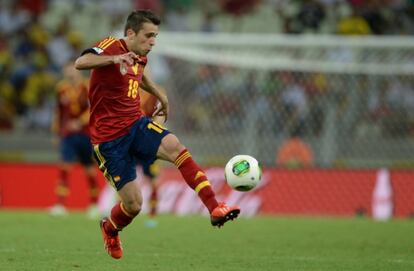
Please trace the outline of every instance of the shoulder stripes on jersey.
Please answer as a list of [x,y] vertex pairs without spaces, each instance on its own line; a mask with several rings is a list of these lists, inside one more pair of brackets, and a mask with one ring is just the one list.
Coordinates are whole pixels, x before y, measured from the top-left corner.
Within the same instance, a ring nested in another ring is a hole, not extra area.
[[105,39],[99,43],[97,47],[102,48],[100,49],[105,49],[109,47],[112,43],[116,41],[117,40],[112,37],[109,37]]
[[117,40],[118,42],[125,51],[129,51],[122,43],[119,39]]

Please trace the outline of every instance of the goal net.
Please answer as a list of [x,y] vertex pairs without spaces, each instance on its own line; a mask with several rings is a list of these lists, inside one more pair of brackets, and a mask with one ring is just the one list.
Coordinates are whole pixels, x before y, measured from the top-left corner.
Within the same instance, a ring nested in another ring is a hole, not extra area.
[[283,144],[292,139],[298,139],[311,149],[311,165],[319,167],[399,167],[412,165],[414,148],[414,39],[406,37],[369,37],[301,36],[246,34],[161,33],[150,59],[154,79],[165,86],[169,94],[171,106],[170,119],[167,125],[204,165],[221,165],[234,154],[249,154],[255,156],[266,166],[275,166]]

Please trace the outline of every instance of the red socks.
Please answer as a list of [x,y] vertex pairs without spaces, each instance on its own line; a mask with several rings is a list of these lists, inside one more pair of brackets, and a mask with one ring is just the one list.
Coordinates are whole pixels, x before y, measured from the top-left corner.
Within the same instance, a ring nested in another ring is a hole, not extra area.
[[215,195],[208,180],[206,176],[200,167],[195,163],[187,149],[185,149],[178,155],[174,163],[180,171],[187,184],[196,192],[204,204],[208,209],[210,213],[215,209],[218,205]]
[[153,217],[154,216],[156,215],[157,201],[157,189],[154,187],[153,186],[150,198],[150,211],[149,215]]
[[90,197],[90,202],[94,204],[96,204],[98,200],[98,196],[99,192],[98,189],[97,180],[95,176],[89,176],[87,177],[88,181]]
[[114,236],[115,235],[125,227],[132,222],[132,221],[136,215],[129,214],[125,209],[122,203],[123,202],[120,202],[113,207],[111,211],[111,215],[109,219],[109,223],[105,223],[104,225],[105,231],[109,234]]
[[60,170],[59,175],[58,185],[56,189],[56,192],[58,204],[64,205],[66,199],[69,194],[68,181],[68,172],[65,170]]
[[[66,199],[69,194],[68,179],[68,172],[65,170],[60,170],[59,174],[59,178],[58,185],[56,189],[56,193],[58,198],[58,203],[64,205]],[[91,203],[96,204],[98,200],[98,196],[99,194],[97,180],[95,176],[87,176],[88,186],[89,184],[90,201]]]
[[[185,148],[177,157],[174,163],[180,171],[187,184],[197,193],[203,203],[211,213],[218,205],[215,195],[207,178],[203,171],[195,162],[189,153]],[[109,223],[104,223],[105,231],[111,235],[115,235],[125,227],[130,224],[136,215],[129,214],[125,209],[122,203],[119,203],[112,208]],[[156,198],[156,192],[155,190],[151,196],[151,202]]]

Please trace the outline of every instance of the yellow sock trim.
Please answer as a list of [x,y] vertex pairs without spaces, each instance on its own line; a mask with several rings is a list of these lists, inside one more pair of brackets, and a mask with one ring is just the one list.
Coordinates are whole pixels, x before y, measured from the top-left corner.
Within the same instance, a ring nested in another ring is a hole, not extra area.
[[157,200],[151,200],[149,205],[152,207],[156,207],[157,205]]
[[175,163],[175,165],[179,168],[184,161],[188,158],[192,156],[190,154],[188,151],[184,153],[176,159],[174,163]]
[[206,175],[201,171],[198,171],[194,179],[196,180],[201,177]]
[[119,230],[118,226],[117,226],[111,218],[109,218],[109,222],[112,224],[115,229]]
[[210,186],[210,184],[208,180],[207,180],[205,181],[204,181],[200,183],[196,186],[194,190],[198,193],[205,187],[208,186]]
[[123,213],[128,216],[128,217],[133,218],[134,216],[128,213],[125,208],[122,202],[120,203],[120,207]]
[[69,195],[69,189],[65,186],[63,186],[59,185],[56,189],[56,193],[59,197],[60,196],[64,197]]

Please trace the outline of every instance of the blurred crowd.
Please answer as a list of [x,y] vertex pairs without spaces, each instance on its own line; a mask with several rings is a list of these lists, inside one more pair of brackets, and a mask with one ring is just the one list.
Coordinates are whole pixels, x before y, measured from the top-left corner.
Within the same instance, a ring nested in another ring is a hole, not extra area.
[[408,0],[350,0],[346,1],[338,0],[310,0],[296,1],[274,0],[277,12],[283,19],[283,32],[290,33],[335,33],[347,35],[351,34],[366,35],[370,34],[379,35],[408,35],[414,33],[414,1]]
[[[270,136],[274,138],[295,136],[304,137],[322,137],[326,127],[328,111],[333,110],[336,118],[344,127],[336,127],[342,129],[339,133],[358,138],[386,137],[391,138],[414,137],[414,79],[409,75],[376,76],[345,74],[333,74],[329,75],[319,72],[304,72],[276,71],[263,73],[255,71],[245,72],[233,68],[202,65],[194,68],[197,72],[200,79],[194,83],[187,83],[187,87],[181,86],[176,81],[178,100],[189,106],[177,109],[183,112],[181,116],[184,130],[202,134],[210,131],[213,126],[217,129],[244,133],[249,126],[245,125],[247,116],[256,115],[253,118],[257,135]],[[183,81],[189,82],[194,75],[190,74],[183,77]],[[175,70],[180,71],[180,64],[176,64]]]
[[[160,14],[164,22],[161,30],[174,31],[251,31],[253,25],[258,27],[252,31],[296,34],[305,33],[327,33],[349,35],[408,35],[414,33],[414,0],[309,0],[297,1],[275,0],[217,0],[213,1],[179,0],[104,0],[100,1],[77,0],[73,1],[57,0],[1,0],[0,5],[0,129],[7,130],[18,128],[43,131],[49,131],[55,100],[54,88],[61,75],[61,69],[64,64],[78,55],[82,49],[109,34],[118,32],[122,29],[126,15],[133,9],[140,8],[151,9]],[[313,103],[312,95],[304,94],[304,84],[285,83],[283,87],[293,89],[281,98],[288,103],[295,103],[300,107],[299,114],[308,114],[307,104]],[[201,84],[197,89],[201,97],[208,96],[208,68],[198,74]],[[375,96],[369,104],[376,111],[389,91],[384,90],[380,96]],[[266,24],[264,29],[261,24],[263,16],[277,19],[273,24]],[[278,81],[296,81],[290,76],[281,74]],[[203,108],[189,108],[193,115],[199,115]],[[230,102],[228,106],[238,107]],[[389,88],[396,88],[394,83]],[[386,114],[382,111],[376,114]]]

